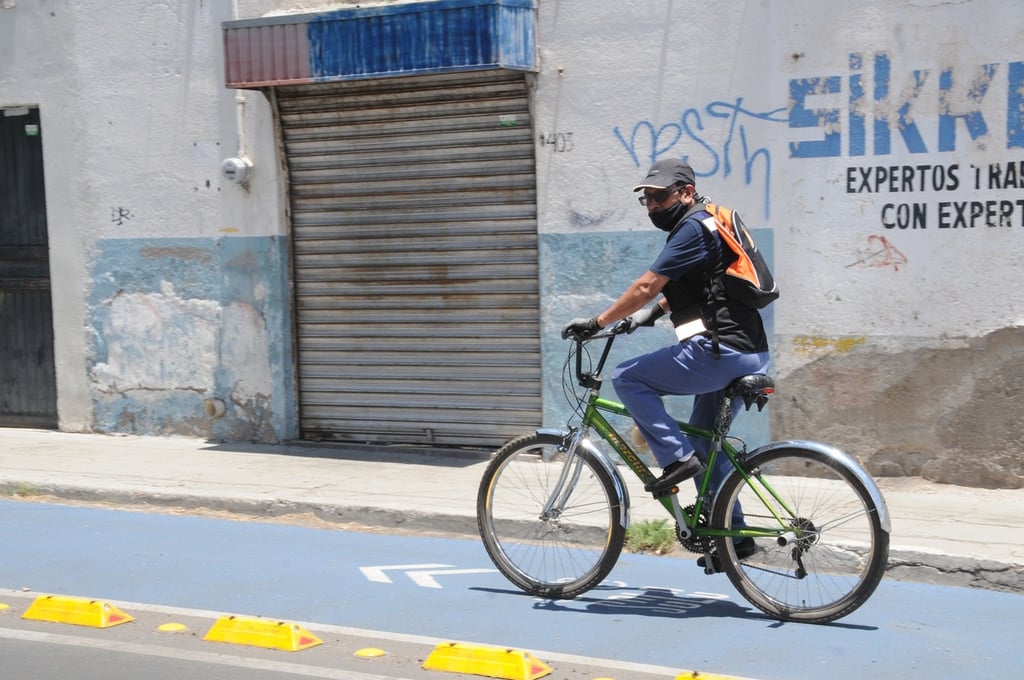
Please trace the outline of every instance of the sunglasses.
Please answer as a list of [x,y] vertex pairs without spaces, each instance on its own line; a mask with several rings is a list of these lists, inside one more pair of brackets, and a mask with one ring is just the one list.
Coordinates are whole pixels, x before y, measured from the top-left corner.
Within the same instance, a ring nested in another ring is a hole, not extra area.
[[663,189],[649,192],[645,192],[642,196],[638,197],[638,200],[642,206],[648,206],[651,202],[660,203],[665,201],[672,195],[679,192],[681,190],[677,185]]

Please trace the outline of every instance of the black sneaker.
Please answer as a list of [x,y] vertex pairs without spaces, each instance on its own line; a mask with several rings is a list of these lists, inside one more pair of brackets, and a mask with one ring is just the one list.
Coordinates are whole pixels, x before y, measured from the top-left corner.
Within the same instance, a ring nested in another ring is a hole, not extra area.
[[645,485],[645,490],[652,493],[656,496],[664,495],[674,487],[680,483],[695,476],[703,470],[703,465],[695,455],[691,455],[688,459],[673,462],[665,467],[661,476]]
[[[757,547],[753,538],[747,537],[734,542],[735,551],[737,559],[744,559],[753,555],[757,551]],[[722,572],[720,560],[716,551],[712,555],[712,562],[715,572]],[[705,557],[701,556],[697,561],[697,565],[702,568],[706,567]]]

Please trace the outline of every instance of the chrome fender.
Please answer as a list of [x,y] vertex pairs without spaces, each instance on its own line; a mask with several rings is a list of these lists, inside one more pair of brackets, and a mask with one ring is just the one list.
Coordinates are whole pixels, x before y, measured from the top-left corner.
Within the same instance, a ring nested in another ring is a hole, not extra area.
[[881,528],[887,533],[891,533],[891,519],[884,499],[875,482],[853,457],[839,449],[819,442],[800,440],[789,440],[770,443],[756,449],[747,455],[747,460],[754,462],[758,455],[785,448],[804,449],[810,450],[830,458],[849,470],[867,490],[878,512]]
[[[630,523],[629,515],[630,507],[628,490],[620,473],[613,462],[587,437],[579,441],[579,446],[586,448],[606,471],[612,480],[618,503],[622,510],[620,514],[622,525],[624,529],[628,528]],[[539,429],[535,431],[539,435],[552,435],[568,439],[570,434],[563,430],[551,429]]]

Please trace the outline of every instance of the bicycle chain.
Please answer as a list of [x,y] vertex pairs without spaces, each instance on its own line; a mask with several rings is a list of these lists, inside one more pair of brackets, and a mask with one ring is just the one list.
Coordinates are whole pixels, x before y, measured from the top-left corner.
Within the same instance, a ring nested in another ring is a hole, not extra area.
[[[713,539],[709,537],[703,537],[699,538],[692,534],[688,537],[684,538],[684,534],[678,522],[676,522],[676,536],[683,548],[693,553],[700,554],[704,554],[711,551],[713,544]],[[706,511],[702,510],[698,519],[697,527],[702,528],[708,526],[708,517]],[[689,505],[684,510],[685,515],[692,515],[695,509],[695,505]]]

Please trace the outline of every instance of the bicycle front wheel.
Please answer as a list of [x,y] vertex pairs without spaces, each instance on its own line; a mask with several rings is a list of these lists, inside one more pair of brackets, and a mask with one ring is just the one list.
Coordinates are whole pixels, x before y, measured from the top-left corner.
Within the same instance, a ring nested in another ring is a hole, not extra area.
[[739,557],[733,538],[720,538],[715,541],[720,561],[735,588],[751,603],[769,615],[782,620],[824,623],[846,616],[864,603],[874,592],[886,568],[890,536],[881,523],[884,512],[850,463],[816,448],[796,445],[756,453],[744,464],[752,476],[749,482],[736,471],[723,483],[713,510],[712,526],[763,528],[778,535],[755,539],[757,548],[751,556]]
[[571,458],[563,449],[563,438],[556,434],[535,433],[514,439],[498,451],[486,469],[479,487],[477,506],[478,527],[486,550],[499,571],[515,585],[531,595],[560,599],[573,598],[600,583],[613,567],[621,552],[625,538],[625,504],[610,473],[592,452],[580,446]]

